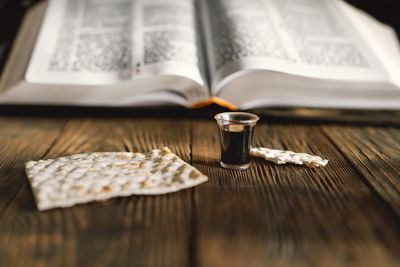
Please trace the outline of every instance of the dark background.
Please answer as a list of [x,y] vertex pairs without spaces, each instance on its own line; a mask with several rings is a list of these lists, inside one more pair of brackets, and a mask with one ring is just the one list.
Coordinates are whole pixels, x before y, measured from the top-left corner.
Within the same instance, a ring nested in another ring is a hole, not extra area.
[[380,21],[390,25],[396,30],[398,36],[400,36],[400,7],[399,9],[400,1],[398,0],[378,0],[374,1],[370,0],[345,0],[350,4],[364,10],[368,13],[373,16]]

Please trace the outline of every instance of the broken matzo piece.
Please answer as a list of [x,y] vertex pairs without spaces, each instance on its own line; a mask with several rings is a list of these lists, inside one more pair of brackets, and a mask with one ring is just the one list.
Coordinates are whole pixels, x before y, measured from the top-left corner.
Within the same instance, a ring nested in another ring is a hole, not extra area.
[[152,195],[168,193],[195,186],[208,180],[208,178],[196,169],[182,160],[167,148],[153,150],[147,153],[113,152],[100,152],[88,154],[79,154],[53,159],[30,161],[25,164],[25,170],[33,192],[38,209],[43,210],[59,207],[69,207],[79,203],[109,199],[113,197],[133,195]]
[[303,164],[309,167],[317,167],[324,166],[328,163],[328,159],[323,159],[319,156],[315,156],[304,153],[297,153],[292,151],[272,149],[261,147],[257,148],[251,148],[250,155],[254,156],[261,157],[269,161],[271,161],[277,164],[281,164],[290,163],[301,165]]

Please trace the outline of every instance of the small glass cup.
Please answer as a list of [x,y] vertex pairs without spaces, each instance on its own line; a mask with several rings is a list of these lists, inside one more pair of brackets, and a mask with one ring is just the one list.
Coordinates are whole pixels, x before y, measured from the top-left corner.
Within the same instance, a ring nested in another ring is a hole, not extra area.
[[221,151],[221,159],[220,163],[222,167],[230,169],[245,169],[249,167],[250,158],[249,156],[253,132],[253,129],[259,119],[258,116],[250,113],[240,112],[225,112],[218,114],[214,117],[218,123],[220,135]]

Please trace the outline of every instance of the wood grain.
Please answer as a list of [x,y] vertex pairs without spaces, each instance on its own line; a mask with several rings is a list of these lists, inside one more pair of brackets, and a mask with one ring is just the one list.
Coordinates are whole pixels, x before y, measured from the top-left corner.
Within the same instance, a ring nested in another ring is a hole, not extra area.
[[[218,130],[211,116],[174,116],[173,118],[141,115],[134,117],[76,117],[70,118],[0,117],[0,148],[2,153],[0,175],[0,266],[268,266],[398,266],[400,262],[398,246],[400,239],[399,219],[394,212],[398,199],[395,194],[397,187],[399,129],[392,127],[279,123],[266,121],[258,125],[254,138],[254,145],[305,152],[322,156],[331,160],[326,167],[314,169],[291,165],[280,166],[254,158],[248,171],[223,170],[219,165],[219,149]],[[149,197],[135,196],[82,205],[71,208],[37,212],[32,195],[23,171],[23,162],[33,159],[50,158],[84,152],[105,151],[145,151],[166,145],[187,162],[191,163],[210,178],[209,182],[191,189],[167,195]],[[367,137],[363,146],[359,141],[361,137]],[[371,182],[372,177],[379,182],[380,187]]]
[[268,118],[270,120],[282,121],[286,120],[292,122],[296,122],[301,121],[314,123],[318,121],[326,123],[331,123],[333,122],[350,125],[358,125],[363,124],[383,126],[386,125],[393,125],[400,126],[400,111],[396,110],[363,110],[320,108],[269,108],[267,109],[256,109],[251,112],[253,112]]
[[346,160],[321,130],[320,126],[282,125],[260,125],[257,129],[254,142],[255,146],[262,146],[280,149],[287,149],[321,155],[331,160],[326,168],[312,169],[292,165],[286,166],[279,166],[254,158],[251,168],[245,171],[224,170],[218,166],[218,143],[216,127],[208,122],[196,122],[197,127],[204,130],[193,137],[193,164],[204,172],[209,174],[211,181],[195,191],[196,215],[198,226],[197,258],[199,262],[197,266],[264,266],[268,264],[276,266],[395,266],[398,261],[397,245],[399,240],[398,222],[370,189],[366,186]]
[[[40,213],[34,207],[32,195],[22,173],[18,173],[18,178],[24,180],[22,188],[18,193],[14,201],[9,204],[0,223],[0,265],[5,262],[7,266],[25,266],[28,262],[30,266],[176,266],[189,266],[191,223],[191,190],[163,196],[119,198],[100,203],[87,204],[67,209],[58,209]],[[189,129],[183,120],[177,125],[175,120],[137,119],[69,119],[61,134],[44,158],[48,158],[75,153],[98,151],[122,151],[127,150],[142,151],[161,146],[168,146],[183,159],[190,160],[189,145]]]
[[43,120],[19,118],[0,118],[0,206],[0,220],[8,205],[12,200],[24,182],[24,163],[29,160],[33,160],[41,158],[47,153],[49,148],[56,139],[65,123],[65,119],[43,119]]
[[340,150],[345,158],[352,163],[353,167],[357,169],[362,175],[367,183],[391,206],[398,216],[400,216],[400,136],[400,129],[391,127],[383,127],[379,128],[368,126],[351,127],[333,126],[324,126],[323,129],[325,133]]

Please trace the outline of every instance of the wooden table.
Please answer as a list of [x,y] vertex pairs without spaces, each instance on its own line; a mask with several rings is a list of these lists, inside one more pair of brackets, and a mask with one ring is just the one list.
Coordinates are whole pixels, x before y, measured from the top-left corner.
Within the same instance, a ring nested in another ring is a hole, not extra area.
[[[0,107],[0,266],[317,266],[400,266],[400,235],[399,221],[400,209],[400,126],[384,117],[384,124],[378,120],[362,121],[368,116],[361,112],[359,123],[351,123],[346,120],[317,120],[305,116],[313,110],[296,110],[302,117],[283,116],[279,111],[256,111],[262,118],[255,131],[254,145],[312,153],[330,159],[326,167],[313,169],[294,165],[279,166],[259,159],[252,159],[250,169],[243,171],[224,170],[219,165],[219,144],[217,128],[212,115],[222,110],[214,107],[192,111],[181,108],[168,108],[140,110],[14,107]],[[37,211],[24,170],[24,162],[85,152],[104,151],[145,151],[165,145],[209,177],[209,181],[194,188],[162,196],[134,196],[42,212]]]

